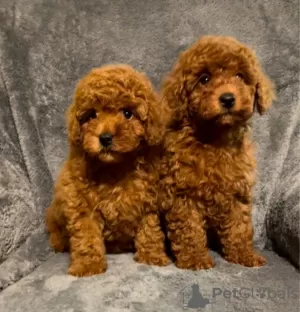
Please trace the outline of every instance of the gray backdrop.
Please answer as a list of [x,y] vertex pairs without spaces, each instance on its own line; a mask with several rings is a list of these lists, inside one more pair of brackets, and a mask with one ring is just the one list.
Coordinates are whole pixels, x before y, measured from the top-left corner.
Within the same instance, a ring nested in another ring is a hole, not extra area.
[[[261,60],[264,68],[276,85],[278,100],[265,117],[254,116],[254,133],[257,141],[259,181],[255,188],[253,217],[255,228],[255,241],[258,248],[273,247],[282,254],[290,258],[295,265],[299,265],[299,145],[299,123],[300,115],[299,92],[299,4],[297,0],[271,0],[259,1],[225,0],[221,1],[171,0],[92,0],[86,1],[14,0],[0,0],[0,187],[0,289],[14,283],[28,274],[47,259],[64,267],[62,271],[65,275],[67,264],[67,255],[60,255],[53,258],[44,231],[44,212],[51,199],[53,183],[67,152],[67,145],[64,118],[65,109],[71,102],[74,89],[79,78],[92,68],[108,63],[128,63],[148,74],[157,88],[164,75],[168,72],[179,53],[204,34],[232,35],[253,47]],[[284,266],[292,270],[288,263],[282,264],[279,259],[275,270],[283,270],[281,276],[295,273],[285,273]],[[120,262],[120,266],[136,268],[130,257],[124,256],[125,262]],[[7,289],[7,297],[12,286],[23,288],[23,279],[18,286],[13,285]],[[274,262],[277,256],[270,252],[270,263]],[[43,271],[50,276],[49,263]],[[113,264],[124,258],[112,257]],[[171,266],[173,274],[178,277],[178,270]],[[267,271],[270,277],[276,273]],[[17,311],[17,305],[9,308]],[[211,273],[213,277],[218,279],[216,273]]]

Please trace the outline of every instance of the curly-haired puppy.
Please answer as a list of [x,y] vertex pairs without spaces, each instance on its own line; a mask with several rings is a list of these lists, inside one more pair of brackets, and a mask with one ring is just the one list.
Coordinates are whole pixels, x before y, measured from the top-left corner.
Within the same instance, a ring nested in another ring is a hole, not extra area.
[[104,272],[107,267],[105,251],[114,252],[131,250],[133,245],[136,250],[135,261],[156,265],[166,265],[170,262],[165,252],[165,237],[161,229],[156,200],[157,200],[158,165],[161,152],[161,142],[164,132],[164,111],[159,103],[148,78],[126,65],[108,65],[101,68],[93,70],[78,83],[73,103],[67,113],[69,145],[69,156],[62,169],[55,187],[54,199],[47,211],[46,221],[50,237],[50,244],[57,251],[64,251],[70,249],[71,261],[68,273],[78,276],[86,276]]
[[249,130],[249,120],[256,109],[261,114],[270,106],[274,95],[272,84],[264,74],[254,54],[248,47],[229,37],[205,36],[183,53],[167,78],[162,89],[163,100],[168,104],[173,113],[171,126],[165,142],[166,156],[165,176],[162,182],[163,189],[162,206],[165,211],[170,240],[176,259],[176,265],[181,268],[196,269],[207,269],[214,266],[207,247],[207,228],[213,229],[219,239],[225,259],[230,262],[250,267],[263,265],[267,260],[255,252],[253,246],[253,232],[251,220],[251,191],[255,178],[255,162],[252,142]]

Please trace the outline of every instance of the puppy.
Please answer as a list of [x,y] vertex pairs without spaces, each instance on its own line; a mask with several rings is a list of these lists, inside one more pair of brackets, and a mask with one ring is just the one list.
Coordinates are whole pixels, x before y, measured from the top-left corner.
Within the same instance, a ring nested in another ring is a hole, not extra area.
[[255,181],[255,162],[249,124],[249,120],[256,109],[261,114],[269,108],[274,97],[272,84],[263,72],[254,53],[247,47],[230,37],[205,36],[183,53],[168,76],[162,88],[163,101],[167,103],[172,111],[172,122],[165,140],[165,162],[161,184],[162,193],[161,204],[165,214],[169,236],[178,267],[189,269],[207,269],[214,266],[207,247],[207,228],[213,229],[219,239],[225,259],[230,262],[250,267],[261,266],[266,262],[265,258],[255,252],[253,246],[253,232],[251,220],[251,190]]
[[148,78],[126,65],[110,65],[93,70],[78,83],[73,103],[67,113],[67,121],[69,144],[69,156],[62,169],[55,187],[54,198],[46,214],[46,222],[50,237],[50,245],[59,252],[70,250],[71,262],[68,273],[77,276],[86,276],[105,272],[107,266],[105,252],[121,252],[136,249],[135,260],[143,263],[162,266],[170,263],[165,251],[165,237],[162,231],[157,206],[158,166],[161,153],[161,141],[164,134],[164,110],[158,101]]

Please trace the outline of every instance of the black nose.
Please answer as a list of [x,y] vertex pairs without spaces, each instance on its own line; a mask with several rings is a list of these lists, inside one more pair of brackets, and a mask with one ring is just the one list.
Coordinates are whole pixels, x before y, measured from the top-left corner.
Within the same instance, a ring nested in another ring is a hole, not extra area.
[[102,133],[100,136],[100,143],[101,143],[103,147],[109,147],[112,143],[112,138],[113,138],[111,133]]
[[219,100],[222,106],[229,109],[230,108],[232,108],[234,106],[235,100],[234,94],[230,93],[226,93],[222,94],[219,98]]

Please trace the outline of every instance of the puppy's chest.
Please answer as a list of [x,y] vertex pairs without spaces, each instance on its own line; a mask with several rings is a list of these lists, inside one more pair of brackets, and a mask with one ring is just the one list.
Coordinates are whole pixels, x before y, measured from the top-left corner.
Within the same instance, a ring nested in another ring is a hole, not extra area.
[[91,190],[87,194],[87,199],[92,210],[97,213],[100,214],[108,228],[115,229],[125,226],[135,226],[140,220],[145,211],[147,204],[153,202],[153,195],[149,190],[148,181],[133,177],[125,181],[117,182],[111,182],[107,183],[103,182],[98,185],[91,186]]
[[203,150],[199,157],[204,158],[204,166],[200,165],[197,166],[197,171],[200,175],[202,173],[207,180],[211,180],[216,179],[220,181],[226,181],[230,182],[236,181],[242,179],[251,180],[251,175],[253,174],[254,166],[254,159],[252,155],[249,151],[228,149],[214,149]]
[[176,179],[179,183],[188,188],[198,188],[204,185],[219,185],[220,187],[229,188],[237,184],[241,184],[253,185],[255,177],[255,162],[251,151],[227,149],[209,148],[203,148],[189,154],[187,151],[177,154],[176,161],[180,164],[176,173],[175,172]]

